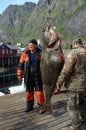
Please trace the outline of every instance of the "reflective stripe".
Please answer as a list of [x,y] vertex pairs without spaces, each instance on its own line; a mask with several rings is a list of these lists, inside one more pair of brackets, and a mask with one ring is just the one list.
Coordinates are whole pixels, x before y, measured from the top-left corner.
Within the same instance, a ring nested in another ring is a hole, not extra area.
[[41,105],[44,103],[44,96],[43,92],[39,91],[36,91],[37,103]]
[[26,101],[34,101],[34,91],[30,92],[26,92]]

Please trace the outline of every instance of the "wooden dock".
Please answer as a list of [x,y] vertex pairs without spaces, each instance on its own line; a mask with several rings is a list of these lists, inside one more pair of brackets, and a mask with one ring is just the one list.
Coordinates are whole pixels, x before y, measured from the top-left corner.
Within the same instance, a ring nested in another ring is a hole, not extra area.
[[[54,94],[52,98],[53,114],[45,113],[40,115],[38,111],[39,111],[39,109],[37,104],[35,101],[34,110],[28,113],[26,113],[24,112],[26,107],[25,96],[25,92],[21,92],[23,93],[11,94],[5,96],[1,96],[0,99],[0,130],[68,130],[67,126],[70,122],[70,118],[67,111],[66,106],[66,94],[64,93],[59,94],[55,95]],[[86,130],[86,126],[85,126],[80,130]]]

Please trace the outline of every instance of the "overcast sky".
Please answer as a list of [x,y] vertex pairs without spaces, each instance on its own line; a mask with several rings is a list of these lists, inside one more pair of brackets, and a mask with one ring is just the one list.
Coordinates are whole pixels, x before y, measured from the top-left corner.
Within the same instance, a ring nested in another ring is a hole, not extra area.
[[25,3],[26,2],[31,2],[38,3],[39,0],[0,0],[0,14],[4,13],[3,12],[10,4],[14,5],[18,4],[16,5],[21,5]]

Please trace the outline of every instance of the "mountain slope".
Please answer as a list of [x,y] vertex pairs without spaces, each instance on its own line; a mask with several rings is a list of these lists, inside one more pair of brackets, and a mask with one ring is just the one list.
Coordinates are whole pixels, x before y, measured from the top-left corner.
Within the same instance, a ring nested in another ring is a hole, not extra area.
[[21,35],[22,31],[22,30],[27,21],[36,5],[35,3],[27,2],[25,4],[20,6],[16,5],[10,5],[3,13],[0,18],[0,37],[1,35],[2,39],[6,39],[7,41],[11,40],[11,41],[13,40],[14,42],[17,38],[18,40]]
[[[39,1],[37,5],[33,3],[29,2],[28,4],[28,2],[21,6],[15,5],[16,6],[11,5],[8,7],[0,17],[0,38],[6,41],[10,41],[14,43],[19,42],[24,43],[26,47],[26,45],[28,40],[33,38],[34,36],[37,40],[38,39],[42,36],[42,33],[48,21],[47,20],[47,13],[49,9],[49,4],[48,6],[47,0],[39,0]],[[72,39],[78,37],[84,38],[82,39],[85,41],[86,41],[86,37],[85,39],[86,33],[86,0],[52,0],[52,3],[50,7],[51,11],[51,15],[52,21],[54,26],[56,26],[56,30],[59,32],[63,40],[67,43],[71,42]]]

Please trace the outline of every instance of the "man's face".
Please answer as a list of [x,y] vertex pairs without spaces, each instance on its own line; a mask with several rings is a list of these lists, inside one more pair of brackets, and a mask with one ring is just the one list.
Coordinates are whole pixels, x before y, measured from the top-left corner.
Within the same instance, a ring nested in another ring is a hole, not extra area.
[[28,46],[30,51],[35,51],[37,47],[37,45],[33,43],[29,43]]
[[75,42],[73,43],[72,44],[72,48],[75,48],[79,46],[79,44]]

